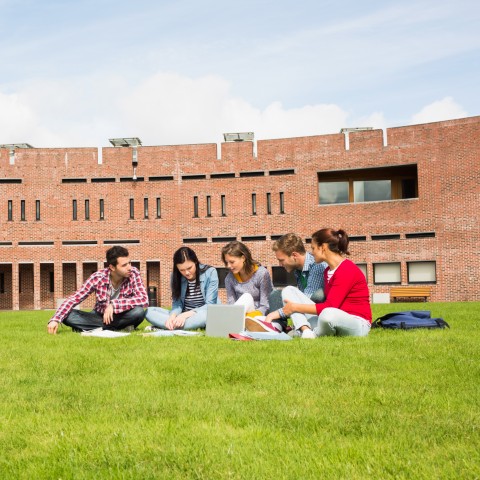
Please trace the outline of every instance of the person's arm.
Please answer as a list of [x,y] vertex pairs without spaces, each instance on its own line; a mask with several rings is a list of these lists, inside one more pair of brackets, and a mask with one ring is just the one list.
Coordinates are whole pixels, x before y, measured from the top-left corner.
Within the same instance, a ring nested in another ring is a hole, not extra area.
[[269,296],[273,289],[273,284],[269,273],[266,268],[261,268],[255,273],[259,275],[258,289],[259,287],[259,301],[258,306],[255,308],[263,313],[264,316],[268,310],[269,306]]
[[120,297],[110,302],[113,307],[113,313],[118,314],[130,310],[134,307],[139,306],[144,308],[148,307],[148,295],[139,271],[136,269],[132,270],[127,287],[121,291]]
[[317,314],[316,306],[318,305],[313,303],[309,304],[297,303],[293,302],[288,299],[285,299],[284,302],[283,312],[289,316],[294,313],[312,314],[313,315]]
[[216,304],[217,302],[218,296],[219,280],[217,271],[214,267],[210,267],[205,273],[205,305],[212,304]]
[[235,293],[234,286],[234,282],[233,275],[230,271],[225,278],[225,286],[227,294],[227,304],[233,304],[236,302],[237,298],[236,291]]

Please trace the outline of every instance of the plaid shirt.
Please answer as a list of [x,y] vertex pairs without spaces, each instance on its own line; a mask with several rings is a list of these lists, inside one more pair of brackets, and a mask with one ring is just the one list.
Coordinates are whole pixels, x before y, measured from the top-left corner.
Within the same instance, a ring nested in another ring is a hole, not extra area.
[[[306,254],[302,271],[298,270],[294,270],[294,274],[297,282],[297,288],[310,298],[318,289],[324,289],[324,272],[327,266],[326,262],[316,263],[313,256],[309,251]],[[288,317],[283,313],[283,309],[279,309],[278,312],[283,319]]]
[[103,315],[108,305],[112,303],[115,315],[130,310],[137,306],[148,307],[148,295],[142,280],[138,268],[132,267],[130,276],[122,281],[118,297],[114,300],[110,300],[110,281],[109,268],[97,271],[91,275],[79,290],[65,300],[57,310],[51,321],[61,322],[66,318],[73,308],[94,292],[96,296],[96,303],[94,309],[98,313]]

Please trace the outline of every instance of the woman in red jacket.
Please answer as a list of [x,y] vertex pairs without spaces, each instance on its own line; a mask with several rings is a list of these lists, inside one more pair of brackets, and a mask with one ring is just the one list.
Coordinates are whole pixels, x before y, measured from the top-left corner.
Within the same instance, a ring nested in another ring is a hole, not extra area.
[[363,273],[354,263],[344,256],[349,255],[348,249],[349,239],[345,231],[326,228],[315,232],[312,236],[312,253],[317,263],[324,261],[329,265],[324,271],[325,283],[325,302],[315,304],[307,297],[303,298],[300,291],[295,297],[285,300],[284,313],[290,316],[297,331],[301,332],[302,338],[313,338],[326,335],[353,336],[366,336],[370,330],[372,318],[367,282]]

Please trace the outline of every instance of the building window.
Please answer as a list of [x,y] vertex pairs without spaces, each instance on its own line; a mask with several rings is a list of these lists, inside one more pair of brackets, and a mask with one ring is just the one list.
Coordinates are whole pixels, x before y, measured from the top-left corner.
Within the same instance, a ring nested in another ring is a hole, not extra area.
[[2,271],[0,274],[0,293],[5,293],[5,275]]
[[54,293],[54,271],[50,271],[49,274],[49,291],[50,293]]
[[8,200],[8,221],[12,221],[13,219],[13,202],[12,200]]
[[206,199],[207,217],[211,217],[212,216],[211,211],[211,196],[207,196]]
[[99,202],[99,206],[100,214],[99,216],[100,220],[104,220],[104,199],[100,199]]
[[146,219],[150,218],[149,217],[148,198],[144,198],[144,218]]
[[267,214],[269,214],[269,216],[272,212],[271,205],[271,193],[267,193],[266,195],[267,209]]
[[401,266],[399,262],[389,263],[373,264],[373,268],[374,284],[401,284]]
[[415,198],[418,198],[418,180],[417,165],[407,165],[403,166],[376,168],[327,172],[318,173],[319,203],[323,205],[345,203],[357,203]]
[[26,220],[25,207],[25,200],[21,200],[21,221],[25,221]]
[[130,199],[129,202],[129,217],[130,219],[134,219],[135,218],[134,205],[134,199]]
[[161,218],[161,198],[157,197],[156,200],[156,218]]
[[357,267],[361,270],[365,277],[368,282],[367,269],[367,264],[365,263],[356,263]]
[[280,214],[284,214],[285,212],[284,194],[284,192],[279,192],[279,200],[280,210]]
[[407,274],[408,282],[413,284],[418,283],[436,283],[436,261],[418,261],[416,262],[407,262]]
[[72,203],[72,220],[76,221],[77,219],[77,200],[73,200]]
[[217,272],[219,280],[219,288],[225,288],[225,278],[229,272],[229,271],[230,270],[225,267],[216,267]]
[[194,196],[194,212],[193,216],[196,218],[198,218],[199,215],[198,210],[198,196]]
[[225,195],[221,195],[221,214],[222,216],[226,216],[226,199]]
[[252,215],[257,215],[257,208],[256,197],[256,193],[252,193]]
[[90,214],[89,201],[87,198],[85,201],[85,220],[90,220]]
[[39,221],[41,218],[40,201],[41,200],[36,200],[36,221]]
[[291,285],[293,286],[297,286],[296,278],[293,272],[287,272],[284,267],[278,266],[272,266],[272,282],[275,287],[283,287]]

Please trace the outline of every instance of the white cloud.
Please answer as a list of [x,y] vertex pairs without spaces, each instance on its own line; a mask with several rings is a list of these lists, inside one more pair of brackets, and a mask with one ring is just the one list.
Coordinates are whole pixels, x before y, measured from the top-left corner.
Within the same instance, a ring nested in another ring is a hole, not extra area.
[[424,107],[417,113],[412,116],[411,124],[416,124],[433,122],[446,120],[460,118],[468,116],[468,113],[464,110],[462,106],[455,102],[452,97],[446,97],[441,100],[436,101]]

